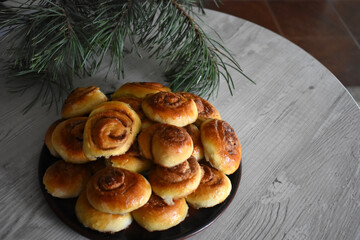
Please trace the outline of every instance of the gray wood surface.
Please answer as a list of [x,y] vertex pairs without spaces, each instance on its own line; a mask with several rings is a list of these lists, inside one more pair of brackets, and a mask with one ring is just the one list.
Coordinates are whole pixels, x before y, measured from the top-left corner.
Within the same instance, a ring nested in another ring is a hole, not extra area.
[[[224,120],[228,121],[236,131],[242,145],[243,174],[238,192],[228,209],[210,226],[189,239],[360,239],[360,111],[354,100],[333,74],[303,50],[276,34],[244,20],[208,10],[205,22],[219,33],[246,73],[257,82],[256,86],[250,83],[237,73],[233,72],[236,88],[232,97],[224,82],[216,99],[210,99],[219,110]],[[82,237],[59,220],[47,204],[41,193],[38,180],[38,163],[47,127],[60,117],[59,110],[36,106],[24,116],[21,111],[31,99],[36,89],[21,96],[8,93],[5,85],[6,75],[1,72],[0,103],[0,181],[0,239],[81,239]],[[130,55],[126,57],[126,81],[163,81],[161,69],[156,62]],[[104,93],[114,91],[122,84],[114,79],[102,82],[104,71],[90,79],[77,81],[76,86],[98,85]],[[2,67],[6,60],[3,56],[0,60]]]

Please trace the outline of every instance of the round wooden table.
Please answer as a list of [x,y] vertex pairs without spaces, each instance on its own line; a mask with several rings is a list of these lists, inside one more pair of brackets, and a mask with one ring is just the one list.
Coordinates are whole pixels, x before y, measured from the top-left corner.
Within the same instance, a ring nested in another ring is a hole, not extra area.
[[[235,129],[242,145],[242,179],[236,195],[231,204],[214,223],[189,239],[360,239],[360,111],[356,103],[341,83],[319,62],[297,46],[276,34],[247,21],[214,11],[208,11],[204,21],[221,35],[225,45],[234,55],[244,70],[257,84],[252,84],[238,73],[233,72],[236,87],[232,97],[223,81],[217,98],[209,100],[217,107],[223,118]],[[1,123],[0,132],[1,179],[0,194],[0,239],[81,239],[80,235],[63,223],[48,206],[40,189],[38,178],[38,164],[46,130],[51,123],[60,118],[59,109],[49,109],[36,105],[24,116],[22,111],[36,93],[36,88],[20,96],[8,92],[5,84],[6,74],[2,73],[0,96]],[[125,58],[125,81],[154,81],[163,82],[161,68],[154,60],[140,59],[131,55]],[[123,83],[113,79],[102,81],[106,69],[93,77],[77,81],[76,86],[98,85],[103,92],[112,92]],[[1,66],[5,64],[6,59],[1,57]],[[210,28],[204,27],[210,34]]]

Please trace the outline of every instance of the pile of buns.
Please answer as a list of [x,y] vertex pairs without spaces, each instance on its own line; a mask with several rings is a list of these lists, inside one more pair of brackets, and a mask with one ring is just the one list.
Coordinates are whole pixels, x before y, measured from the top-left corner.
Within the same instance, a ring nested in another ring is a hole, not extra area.
[[51,125],[46,134],[45,143],[52,155],[59,159],[47,169],[43,177],[43,182],[48,193],[57,198],[77,198],[75,210],[78,220],[86,227],[102,232],[118,232],[128,227],[133,220],[148,231],[159,231],[168,229],[177,225],[187,217],[189,206],[196,209],[212,207],[223,202],[229,196],[232,187],[228,175],[232,174],[240,167],[241,151],[240,143],[232,127],[221,119],[219,112],[206,100],[191,93],[179,92],[171,92],[169,88],[158,83],[138,82],[136,83],[126,83],[111,95],[111,100],[96,87],[78,88],[73,91],[64,102],[61,113],[62,118]]

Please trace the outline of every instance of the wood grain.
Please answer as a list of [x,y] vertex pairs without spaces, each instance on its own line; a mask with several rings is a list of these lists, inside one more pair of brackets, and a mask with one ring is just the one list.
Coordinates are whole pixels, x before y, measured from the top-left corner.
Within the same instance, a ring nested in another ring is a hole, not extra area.
[[[231,97],[224,82],[216,99],[209,99],[218,109],[222,117],[235,129],[242,145],[243,155],[243,175],[239,189],[231,205],[211,226],[189,239],[360,239],[360,111],[355,102],[338,80],[316,60],[300,48],[270,31],[240,19],[212,11],[208,11],[204,21],[218,32],[226,45],[240,63],[245,72],[255,80],[256,86],[250,83],[237,73],[233,72],[236,89]],[[32,97],[30,92],[19,97],[9,93],[5,84],[6,74],[1,72],[0,105],[0,157],[0,204],[0,239],[81,239],[81,237],[60,221],[46,204],[38,185],[37,177],[38,163],[47,127],[60,117],[58,110],[37,106],[24,116],[21,111]],[[129,54],[125,60],[126,81],[154,81],[163,82],[164,78],[161,73],[161,68],[154,60],[140,59]],[[102,82],[104,71],[90,79],[77,81],[77,86],[97,85],[105,92],[115,91],[122,83],[112,78],[107,82]],[[4,65],[6,60],[2,56],[0,64]],[[204,25],[205,31],[212,31]]]

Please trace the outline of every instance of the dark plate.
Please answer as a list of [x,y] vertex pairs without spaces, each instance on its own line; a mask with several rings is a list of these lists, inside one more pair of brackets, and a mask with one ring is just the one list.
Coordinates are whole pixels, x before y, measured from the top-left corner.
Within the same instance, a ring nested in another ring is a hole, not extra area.
[[40,187],[49,205],[60,219],[78,233],[90,239],[110,239],[125,240],[134,239],[138,240],[143,239],[155,239],[160,240],[185,238],[197,233],[204,229],[213,223],[216,219],[227,207],[230,204],[236,193],[240,182],[242,165],[240,167],[234,174],[228,176],[232,183],[232,190],[229,197],[222,203],[211,208],[195,210],[195,209],[189,208],[189,213],[186,219],[178,225],[165,231],[150,232],[139,226],[134,220],[129,228],[114,234],[98,232],[85,227],[78,221],[74,211],[76,199],[61,199],[52,197],[45,189],[42,180],[43,176],[47,168],[53,163],[58,160],[51,155],[46,146],[44,146],[41,155],[39,163],[39,175]]

